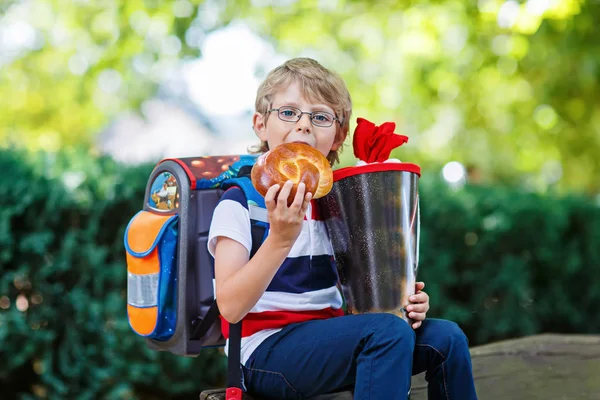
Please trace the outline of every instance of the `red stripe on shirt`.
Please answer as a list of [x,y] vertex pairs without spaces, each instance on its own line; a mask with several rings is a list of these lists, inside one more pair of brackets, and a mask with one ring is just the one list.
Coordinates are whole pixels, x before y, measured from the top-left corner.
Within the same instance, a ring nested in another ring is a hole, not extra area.
[[[268,311],[257,313],[250,313],[245,316],[242,323],[242,337],[247,337],[253,334],[266,329],[273,329],[282,328],[287,325],[294,323],[303,322],[312,320],[326,319],[345,315],[342,309],[334,309],[330,307],[322,310],[312,310],[291,312],[289,311]],[[221,316],[221,327],[224,338],[229,338],[229,323]]]

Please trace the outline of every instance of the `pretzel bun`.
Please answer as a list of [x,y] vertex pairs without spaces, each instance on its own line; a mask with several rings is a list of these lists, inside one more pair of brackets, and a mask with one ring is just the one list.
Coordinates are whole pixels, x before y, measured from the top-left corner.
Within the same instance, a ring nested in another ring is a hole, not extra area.
[[278,184],[282,187],[290,179],[294,184],[288,199],[288,206],[292,203],[295,197],[299,183],[304,182],[306,186],[305,194],[309,192],[313,194],[312,198],[320,198],[329,193],[333,184],[333,173],[328,160],[317,150],[302,142],[292,142],[294,143],[283,144],[261,155],[251,170],[251,179],[256,190],[264,197],[271,186]]

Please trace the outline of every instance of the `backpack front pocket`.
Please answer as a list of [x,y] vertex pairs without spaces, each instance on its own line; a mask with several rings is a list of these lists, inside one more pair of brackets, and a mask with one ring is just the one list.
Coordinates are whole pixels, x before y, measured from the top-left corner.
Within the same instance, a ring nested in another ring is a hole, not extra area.
[[130,220],[125,233],[125,243],[128,275],[127,284],[127,310],[130,327],[139,335],[157,340],[167,340],[174,334],[176,325],[177,258],[178,215],[162,215],[146,211],[140,211]]

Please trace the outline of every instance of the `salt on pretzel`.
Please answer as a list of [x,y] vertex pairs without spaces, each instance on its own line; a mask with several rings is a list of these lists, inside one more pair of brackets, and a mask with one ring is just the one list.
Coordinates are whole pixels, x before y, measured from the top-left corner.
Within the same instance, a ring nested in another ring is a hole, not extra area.
[[306,186],[305,194],[309,192],[313,194],[312,198],[320,198],[329,193],[333,184],[333,173],[327,158],[314,148],[302,142],[292,142],[294,143],[283,144],[261,155],[257,160],[251,171],[251,177],[254,187],[264,197],[271,186],[278,184],[282,187],[290,179],[294,184],[288,199],[288,205],[291,205],[296,194],[299,183],[304,182]]

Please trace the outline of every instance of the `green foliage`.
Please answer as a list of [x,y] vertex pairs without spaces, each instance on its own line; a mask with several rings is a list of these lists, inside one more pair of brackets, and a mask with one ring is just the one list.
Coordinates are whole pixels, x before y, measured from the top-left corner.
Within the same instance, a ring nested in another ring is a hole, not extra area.
[[[600,122],[599,74],[600,52],[595,26],[600,23],[600,9],[596,1],[566,0],[549,2],[489,0],[471,1],[322,0],[318,1],[115,0],[89,1],[33,0],[2,3],[0,25],[8,26],[21,20],[35,31],[35,40],[14,52],[9,51],[0,58],[0,82],[3,92],[12,94],[0,97],[0,142],[15,142],[34,149],[55,150],[77,143],[93,146],[96,135],[121,111],[134,109],[155,93],[157,83],[184,60],[199,56],[203,36],[234,21],[242,20],[273,43],[278,51],[288,56],[312,55],[344,76],[353,97],[356,115],[380,123],[389,119],[398,123],[398,132],[411,136],[410,146],[394,154],[423,165],[453,158],[477,169],[485,181],[518,183],[542,192],[550,186],[596,193],[600,190],[600,136],[596,130]],[[344,152],[342,162],[352,163],[352,152]]]
[[[31,2],[14,1],[13,7],[8,7],[4,15],[0,14],[0,24],[8,26],[14,23],[23,23],[34,32],[36,39],[0,58],[0,81],[4,92],[13,95],[0,97],[0,142],[21,144],[31,149],[56,150],[76,144],[92,145],[95,137],[119,112],[138,107],[142,101],[152,96],[166,71],[175,66],[182,58],[199,55],[198,47],[186,44],[185,33],[191,26],[197,7],[196,1],[165,1],[143,0],[113,1],[92,1],[35,0]],[[17,41],[17,37],[5,39]]]
[[32,156],[22,152],[1,151],[0,168],[7,177],[0,189],[0,318],[0,357],[3,361],[0,377],[3,398],[33,398],[64,399],[68,398],[97,399],[142,398],[146,399],[195,398],[201,389],[222,384],[224,361],[218,351],[208,350],[195,360],[147,350],[142,339],[133,334],[129,327],[126,315],[126,272],[123,234],[128,220],[141,207],[146,181],[152,167],[124,168],[107,159],[76,151],[54,157],[44,154]]
[[574,333],[597,333],[600,329],[600,319],[596,310],[600,300],[600,270],[596,267],[600,261],[600,207],[583,198],[571,196],[567,197],[544,196],[496,187],[469,187],[455,191],[438,182],[424,180],[421,187],[422,219],[421,254],[419,278],[427,283],[426,291],[431,295],[432,311],[430,315],[455,320],[467,332],[473,344],[543,332]]
[[[228,19],[245,18],[258,31],[271,38],[276,48],[290,56],[310,54],[340,73],[348,85],[353,98],[354,114],[377,122],[396,121],[399,132],[410,136],[410,145],[392,154],[425,165],[442,160],[458,160],[477,169],[487,182],[507,181],[543,191],[549,186],[598,192],[600,184],[596,178],[600,172],[600,136],[597,132],[600,102],[598,95],[600,53],[593,26],[600,24],[600,7],[593,1],[568,0],[549,3],[547,9],[534,10],[533,2],[496,0],[466,1],[322,1],[317,5],[301,1],[289,2],[279,7],[252,7],[244,1],[229,2],[225,14]],[[353,162],[351,151],[342,156],[343,163]]]
[[[126,314],[126,272],[123,236],[127,222],[139,209],[152,165],[128,168],[85,151],[72,151],[55,156],[0,150],[0,167],[6,178],[0,189],[0,338],[0,357],[4,363],[0,375],[3,398],[111,398],[177,399],[196,398],[201,390],[223,384],[225,364],[218,351],[206,350],[200,357],[193,359],[150,351],[128,326]],[[458,190],[449,189],[445,184],[425,177],[421,182],[422,226],[419,278],[425,281],[432,305],[430,316],[456,320],[466,331],[472,344],[542,332],[599,332],[600,321],[596,308],[600,301],[600,247],[600,207],[582,198],[544,196],[496,187],[468,187]]]

